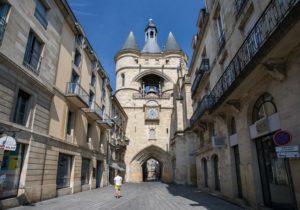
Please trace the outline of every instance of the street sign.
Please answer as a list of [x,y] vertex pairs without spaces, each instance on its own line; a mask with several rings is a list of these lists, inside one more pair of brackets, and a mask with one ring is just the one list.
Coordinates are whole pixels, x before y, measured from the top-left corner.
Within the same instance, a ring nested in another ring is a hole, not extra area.
[[277,152],[277,157],[280,158],[299,158],[300,157],[299,152]]
[[275,148],[276,152],[278,153],[279,152],[297,152],[299,151],[299,147],[297,146],[278,146],[276,147]]
[[15,138],[14,138],[10,136],[4,136],[0,138],[0,148],[5,149],[3,150],[14,151],[16,150],[16,142]]
[[286,145],[291,142],[291,138],[292,139],[290,134],[288,132],[284,131],[279,131],[275,133],[273,137],[274,143],[279,146],[283,146]]

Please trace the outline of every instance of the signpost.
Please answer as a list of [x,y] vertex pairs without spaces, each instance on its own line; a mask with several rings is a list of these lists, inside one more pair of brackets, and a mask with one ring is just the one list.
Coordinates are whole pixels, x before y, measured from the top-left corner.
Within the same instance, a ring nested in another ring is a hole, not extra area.
[[280,147],[275,147],[278,159],[279,158],[298,158],[300,157],[299,152],[299,147],[297,146],[278,146]]
[[290,134],[286,131],[279,131],[275,133],[273,137],[274,143],[279,146],[282,146],[286,145],[290,143],[292,138]]
[[16,142],[15,138],[14,138],[10,136],[4,136],[0,138],[0,148],[6,150],[11,151],[15,151],[16,149]]

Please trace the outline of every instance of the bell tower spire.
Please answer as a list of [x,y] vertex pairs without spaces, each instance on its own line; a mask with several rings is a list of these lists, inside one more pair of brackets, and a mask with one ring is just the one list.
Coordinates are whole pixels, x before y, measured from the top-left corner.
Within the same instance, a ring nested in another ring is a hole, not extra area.
[[161,51],[158,45],[157,40],[157,35],[158,31],[156,25],[153,20],[154,19],[149,19],[144,31],[145,31],[145,45],[142,51],[144,53],[160,53]]
[[145,42],[146,42],[151,39],[154,39],[156,42],[157,38],[157,31],[158,33],[156,25],[153,20],[153,19],[150,18],[147,25],[146,24],[145,31]]

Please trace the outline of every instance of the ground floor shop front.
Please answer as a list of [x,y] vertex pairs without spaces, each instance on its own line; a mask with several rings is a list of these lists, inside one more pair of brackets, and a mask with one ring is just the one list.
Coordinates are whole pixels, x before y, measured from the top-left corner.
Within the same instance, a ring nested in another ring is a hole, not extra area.
[[75,193],[105,186],[107,185],[106,160],[103,154],[83,148],[44,136],[40,136],[29,132],[20,130],[16,135],[16,150],[12,151],[6,151],[1,148],[0,155],[1,162],[0,179],[0,204],[1,208],[6,208],[19,205],[23,203],[32,203],[59,196]]

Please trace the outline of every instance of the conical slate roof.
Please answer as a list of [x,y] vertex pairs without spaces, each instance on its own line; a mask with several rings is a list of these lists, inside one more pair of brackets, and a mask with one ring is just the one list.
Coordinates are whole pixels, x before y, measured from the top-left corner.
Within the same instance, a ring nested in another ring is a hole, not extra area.
[[181,49],[177,43],[174,36],[173,36],[172,32],[169,32],[168,38],[166,42],[165,49],[164,47],[164,51],[180,51]]
[[155,39],[149,39],[146,43],[142,51],[144,53],[161,53],[161,50]]
[[138,46],[134,35],[132,31],[131,31],[128,36],[128,37],[123,46],[122,50],[129,49],[135,50],[139,51],[139,47]]

